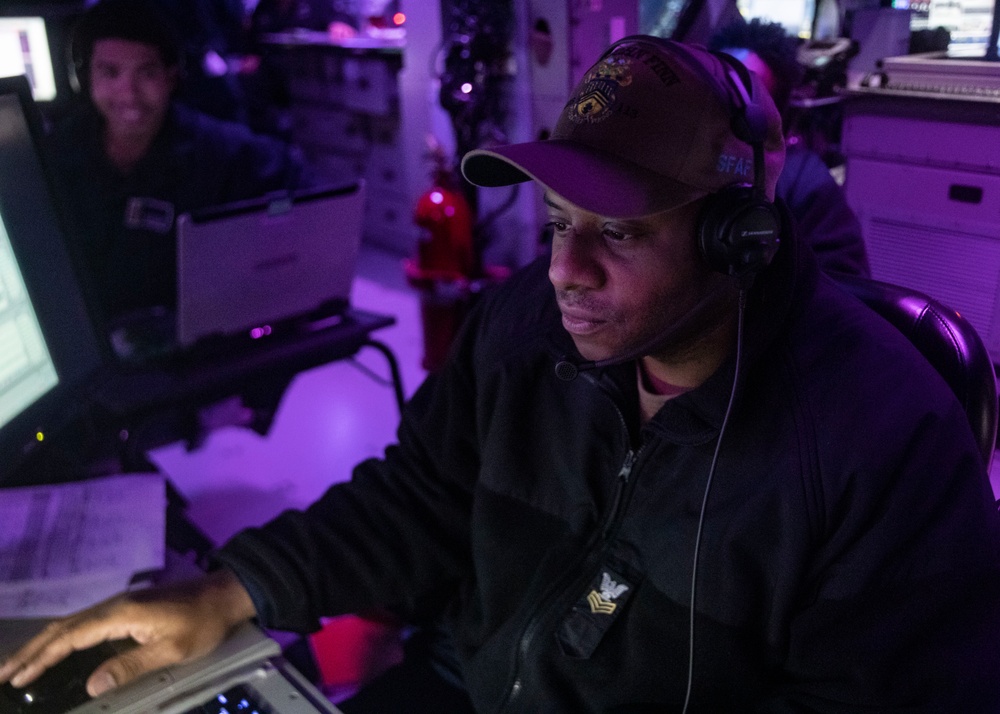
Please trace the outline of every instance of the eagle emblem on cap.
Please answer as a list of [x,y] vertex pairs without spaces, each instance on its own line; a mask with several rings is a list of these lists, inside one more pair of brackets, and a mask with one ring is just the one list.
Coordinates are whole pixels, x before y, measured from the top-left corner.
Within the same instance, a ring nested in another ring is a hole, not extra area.
[[611,80],[622,86],[626,86],[632,83],[631,60],[629,58],[614,55],[605,59],[592,68],[586,77],[586,81],[589,82],[600,79]]
[[615,102],[617,89],[630,85],[633,79],[630,57],[611,56],[604,59],[591,69],[585,77],[580,93],[568,102],[568,118],[575,123],[593,123],[607,118],[609,107]]

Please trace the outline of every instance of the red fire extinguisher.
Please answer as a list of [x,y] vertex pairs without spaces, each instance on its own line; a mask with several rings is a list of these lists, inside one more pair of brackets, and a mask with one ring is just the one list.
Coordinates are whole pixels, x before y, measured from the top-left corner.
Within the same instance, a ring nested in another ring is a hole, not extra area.
[[468,307],[473,282],[479,275],[479,260],[473,240],[473,220],[471,208],[454,179],[444,152],[436,142],[430,142],[429,155],[433,162],[432,185],[417,199],[413,219],[421,229],[415,258],[404,261],[408,283],[421,291],[421,310],[424,338],[423,368],[433,372],[443,364],[451,342],[459,327]]
[[417,252],[417,265],[425,278],[456,281],[467,280],[474,277],[477,262],[473,242],[473,221],[469,204],[454,182],[443,156],[435,155],[432,186],[418,198],[414,215],[414,222],[423,229],[418,239]]

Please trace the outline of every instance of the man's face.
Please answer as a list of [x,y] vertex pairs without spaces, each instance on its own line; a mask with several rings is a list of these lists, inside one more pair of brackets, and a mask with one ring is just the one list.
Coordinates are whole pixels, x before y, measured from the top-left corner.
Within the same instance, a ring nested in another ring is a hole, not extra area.
[[107,38],[95,42],[91,59],[89,77],[91,99],[106,122],[107,129],[114,137],[150,137],[158,132],[163,123],[177,79],[177,69],[165,65],[156,47],[142,43],[123,39]]
[[718,302],[727,292],[724,276],[711,270],[697,251],[695,225],[701,200],[674,210],[635,219],[611,219],[583,210],[550,191],[545,196],[553,238],[549,277],[555,289],[564,325],[582,356],[590,361],[618,357],[656,342],[659,337],[677,328],[675,336],[649,353],[669,359],[683,355],[704,332],[718,325],[719,315]]

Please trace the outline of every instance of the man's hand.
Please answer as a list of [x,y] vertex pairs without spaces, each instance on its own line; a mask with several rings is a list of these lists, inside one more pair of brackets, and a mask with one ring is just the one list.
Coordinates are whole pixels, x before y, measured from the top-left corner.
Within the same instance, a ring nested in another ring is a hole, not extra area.
[[0,684],[9,681],[13,686],[23,687],[74,651],[88,648],[105,641],[132,638],[139,646],[104,662],[92,673],[87,682],[87,691],[92,696],[97,696],[114,687],[122,685],[153,669],[194,659],[212,651],[239,625],[255,616],[255,610],[248,594],[239,581],[230,571],[221,570],[194,581],[160,588],[120,594],[83,611],[54,621],[0,665]]

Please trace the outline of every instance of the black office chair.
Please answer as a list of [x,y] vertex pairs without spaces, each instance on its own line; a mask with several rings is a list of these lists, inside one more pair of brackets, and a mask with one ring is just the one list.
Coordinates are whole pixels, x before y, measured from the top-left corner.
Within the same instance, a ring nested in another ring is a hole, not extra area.
[[923,354],[952,388],[965,410],[986,466],[989,470],[996,446],[998,423],[998,403],[996,378],[991,357],[978,334],[969,322],[958,313],[926,295],[900,286],[855,276],[835,275],[835,280],[900,330]]

